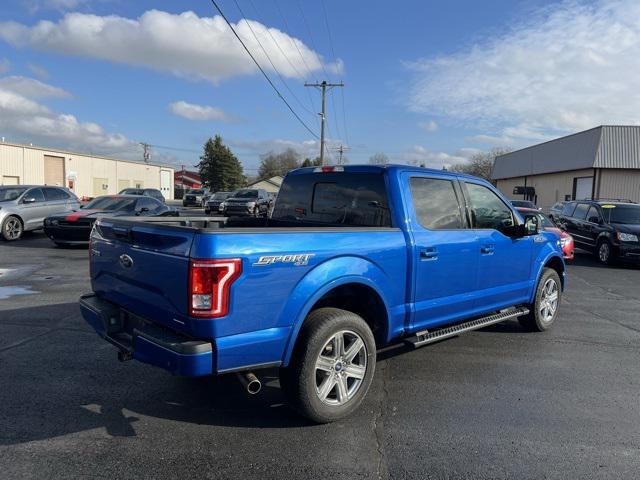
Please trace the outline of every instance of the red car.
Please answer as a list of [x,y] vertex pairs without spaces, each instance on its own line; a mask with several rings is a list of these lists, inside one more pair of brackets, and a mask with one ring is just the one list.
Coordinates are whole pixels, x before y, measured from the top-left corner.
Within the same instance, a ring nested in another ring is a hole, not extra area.
[[574,239],[570,234],[560,228],[545,214],[536,209],[526,208],[517,208],[518,211],[523,214],[534,214],[538,216],[541,226],[544,230],[553,232],[559,235],[565,260],[573,260],[574,256]]

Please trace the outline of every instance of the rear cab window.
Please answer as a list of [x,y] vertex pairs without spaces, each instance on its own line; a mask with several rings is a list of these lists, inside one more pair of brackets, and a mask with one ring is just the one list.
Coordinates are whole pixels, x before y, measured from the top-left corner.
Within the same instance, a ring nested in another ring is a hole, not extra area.
[[391,220],[387,192],[383,173],[332,172],[295,175],[288,176],[280,189],[272,216],[272,220],[278,221],[347,226],[376,227],[391,227]]

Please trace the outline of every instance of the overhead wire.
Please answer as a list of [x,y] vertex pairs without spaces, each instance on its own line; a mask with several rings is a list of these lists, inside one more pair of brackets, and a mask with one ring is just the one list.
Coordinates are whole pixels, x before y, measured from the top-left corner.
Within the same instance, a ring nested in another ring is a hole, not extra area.
[[213,5],[228,25],[234,35],[238,40],[264,77],[275,92],[302,126],[316,139],[319,137],[298,114],[282,94],[262,67],[251,52],[223,12],[218,4],[215,0],[210,0]]

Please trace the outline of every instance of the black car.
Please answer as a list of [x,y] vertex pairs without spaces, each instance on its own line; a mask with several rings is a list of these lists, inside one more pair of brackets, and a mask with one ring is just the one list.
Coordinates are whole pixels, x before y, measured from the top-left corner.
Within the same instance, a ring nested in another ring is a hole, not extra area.
[[236,191],[233,195],[225,200],[224,216],[252,216],[257,217],[264,216],[268,216],[271,201],[265,189],[241,189]]
[[47,217],[44,221],[44,232],[57,245],[70,245],[87,243],[94,223],[97,218],[106,216],[110,217],[119,216],[179,216],[178,212],[152,197],[137,195],[112,195],[98,197],[79,210]]
[[558,222],[561,227],[574,237],[575,245],[580,248],[592,251],[601,263],[608,264],[617,259],[640,260],[640,205],[629,201],[607,201],[603,200],[593,201],[578,201],[566,202],[558,218]]
[[561,201],[557,202],[550,208],[549,213],[549,217],[554,221],[559,218],[562,212],[564,205],[567,202]]
[[151,188],[126,188],[119,192],[119,195],[142,195],[151,197],[156,199],[163,203],[166,201],[160,190]]
[[229,192],[221,191],[215,193],[208,198],[204,205],[205,213],[208,214],[214,213],[223,212],[225,204],[224,201],[228,198],[233,195],[234,192]]
[[187,191],[183,198],[182,202],[183,206],[202,206],[202,200],[210,193],[205,189],[192,189]]

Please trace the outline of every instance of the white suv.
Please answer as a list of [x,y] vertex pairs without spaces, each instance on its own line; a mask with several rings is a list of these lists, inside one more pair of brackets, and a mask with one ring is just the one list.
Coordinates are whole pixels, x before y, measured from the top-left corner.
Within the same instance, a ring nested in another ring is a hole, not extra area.
[[36,230],[43,227],[44,218],[50,215],[81,208],[77,197],[69,190],[61,187],[49,186],[15,185],[17,186],[0,186],[0,233],[5,240],[10,241],[19,239],[24,231]]

